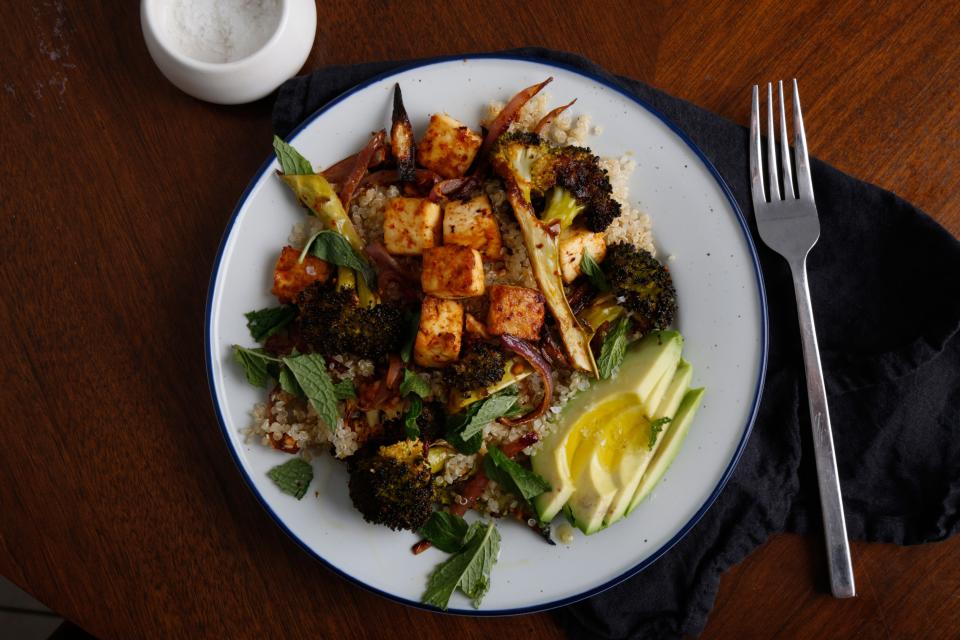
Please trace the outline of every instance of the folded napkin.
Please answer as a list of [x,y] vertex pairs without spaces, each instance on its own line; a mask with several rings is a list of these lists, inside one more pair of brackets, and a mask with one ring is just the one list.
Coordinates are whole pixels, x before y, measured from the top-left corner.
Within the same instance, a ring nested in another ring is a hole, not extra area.
[[[848,530],[852,539],[907,544],[942,540],[960,529],[960,243],[923,212],[893,194],[857,180],[815,159],[811,171],[823,231],[807,262],[830,407]],[[729,483],[707,514],[670,552],[640,574],[592,598],[556,612],[570,635],[579,638],[667,638],[702,631],[724,571],[777,532],[790,531],[822,535],[798,328],[791,277],[785,261],[764,246],[754,232],[767,288],[771,329],[767,379],[759,414],[747,447]],[[748,132],[742,127],[629,78],[617,77],[578,55],[528,47],[504,54],[564,63],[622,87],[658,109],[685,131],[720,171],[748,219],[753,217],[748,177]],[[383,62],[332,67],[290,80],[280,88],[273,115],[275,129],[282,137],[327,101],[372,76],[410,63]],[[749,93],[743,88],[745,113]]]

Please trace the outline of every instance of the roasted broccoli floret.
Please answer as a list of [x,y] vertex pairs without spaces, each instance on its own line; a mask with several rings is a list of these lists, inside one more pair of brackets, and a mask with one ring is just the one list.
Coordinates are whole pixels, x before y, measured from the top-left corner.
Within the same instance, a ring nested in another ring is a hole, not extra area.
[[350,458],[349,479],[349,493],[354,505],[368,522],[385,525],[395,530],[404,529],[415,531],[425,524],[433,511],[434,489],[429,463],[424,455],[424,446],[420,440],[404,440],[391,445],[360,451]]
[[381,301],[369,307],[361,306],[353,290],[337,288],[328,284],[313,283],[298,295],[297,304],[300,309],[299,323],[300,335],[305,343],[313,350],[326,355],[351,354],[364,358],[377,360],[400,349],[402,340],[403,316],[401,308],[391,302]]
[[676,294],[669,271],[647,251],[625,243],[617,243],[608,247],[602,269],[611,287],[610,295],[601,296],[583,312],[582,319],[596,331],[603,320],[612,321],[624,310],[629,312],[637,327],[642,333],[664,329],[672,323],[677,310]]
[[484,388],[499,382],[503,376],[506,359],[503,351],[495,346],[484,342],[471,341],[462,349],[459,359],[444,369],[444,380],[453,388],[463,392]]
[[429,443],[442,437],[446,431],[446,414],[443,403],[435,401],[423,402],[420,414],[416,421],[420,430],[421,438]]
[[599,158],[584,148],[573,146],[553,146],[535,134],[523,132],[502,135],[494,148],[492,158],[494,166],[503,176],[505,171],[511,175],[530,200],[545,198],[545,207],[538,217],[548,224],[559,222],[562,228],[570,227],[578,217],[590,231],[600,232],[606,229],[621,212],[621,207],[612,197],[612,189],[607,172],[599,165]]

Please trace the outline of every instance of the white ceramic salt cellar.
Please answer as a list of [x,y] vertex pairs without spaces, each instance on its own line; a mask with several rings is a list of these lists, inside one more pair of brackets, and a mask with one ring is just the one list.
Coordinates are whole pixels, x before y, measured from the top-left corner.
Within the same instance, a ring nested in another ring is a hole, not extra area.
[[205,101],[222,104],[239,104],[253,101],[266,96],[301,68],[310,52],[316,32],[317,14],[314,0],[141,0],[141,24],[147,47],[155,63],[167,79],[186,93]]

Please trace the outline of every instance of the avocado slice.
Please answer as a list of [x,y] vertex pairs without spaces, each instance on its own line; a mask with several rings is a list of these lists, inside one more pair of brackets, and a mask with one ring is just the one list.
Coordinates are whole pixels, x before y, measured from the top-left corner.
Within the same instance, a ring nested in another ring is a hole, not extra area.
[[[648,415],[656,407],[650,407],[650,401],[655,388],[664,376],[675,370],[681,355],[684,340],[678,331],[661,331],[648,334],[638,341],[631,350],[636,356],[628,370],[625,362],[616,378],[625,384],[631,384],[640,400],[648,410]],[[631,380],[639,371],[644,374]]]
[[647,401],[646,406],[648,410],[647,415],[652,418],[655,411],[659,406],[663,398],[675,375],[676,369],[674,368],[664,372],[664,374],[654,387]]
[[670,417],[672,422],[687,391],[692,380],[693,368],[689,362],[681,358],[668,387],[656,409],[649,417],[655,420],[665,417]]
[[[620,458],[613,471],[614,481],[619,490],[611,502],[605,522],[607,527],[620,520],[626,513],[640,484],[664,437],[663,431],[656,437],[652,435],[651,420],[644,417],[636,423],[633,433],[624,443]],[[655,420],[664,417],[672,418],[689,386],[692,378],[692,366],[682,358],[675,371],[671,374],[656,410],[652,412],[650,417]],[[670,422],[664,425],[664,431],[668,430]]]
[[640,405],[648,415],[652,411],[647,402],[653,389],[664,375],[675,370],[683,345],[683,338],[676,330],[651,333],[639,341],[628,350],[617,376],[611,380],[601,380],[579,393],[567,404],[555,429],[544,441],[531,458],[532,469],[549,482],[552,489],[534,498],[533,502],[541,521],[550,522],[572,496],[576,487],[570,466],[581,443],[592,431],[579,424],[603,404],[619,396],[627,396],[631,405]]
[[549,483],[551,490],[534,496],[533,505],[541,522],[550,522],[565,505],[575,488],[570,469],[570,456],[578,447],[582,434],[579,429],[561,428],[567,425],[575,425],[577,420],[565,413],[563,422],[552,431],[531,458],[532,469]]
[[679,451],[681,445],[686,436],[695,415],[700,405],[705,389],[698,388],[687,391],[682,400],[672,421],[665,432],[661,434],[659,445],[627,509],[627,514],[633,511],[649,494],[659,482]]

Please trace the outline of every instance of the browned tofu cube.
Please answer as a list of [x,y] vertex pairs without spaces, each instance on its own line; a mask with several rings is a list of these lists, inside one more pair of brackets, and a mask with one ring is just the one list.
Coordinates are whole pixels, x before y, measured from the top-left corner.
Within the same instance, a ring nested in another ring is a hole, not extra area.
[[459,355],[462,339],[464,316],[463,306],[458,301],[426,296],[422,302],[419,326],[414,345],[414,360],[418,365],[426,367],[442,367],[456,360]]
[[505,285],[492,285],[489,291],[489,306],[486,325],[487,330],[493,335],[509,334],[527,340],[537,340],[544,322],[545,313],[543,296],[539,291],[525,287]]
[[481,136],[470,130],[467,126],[445,114],[432,114],[427,130],[417,146],[417,160],[421,165],[445,178],[462,177],[471,165],[482,142]]
[[441,298],[453,299],[471,297],[482,295],[485,289],[485,277],[481,255],[476,249],[454,245],[447,245],[428,249],[424,252],[421,279],[422,289],[426,294]]
[[606,248],[604,237],[602,233],[595,233],[585,229],[578,229],[568,228],[561,233],[559,240],[559,253],[563,282],[570,283],[582,273],[581,264],[584,253],[589,253],[596,262],[601,262],[605,256]]
[[500,257],[502,248],[501,234],[489,200],[484,193],[469,200],[448,202],[444,208],[443,231],[443,243],[470,247],[477,250],[487,259],[496,259]]
[[389,200],[384,215],[384,244],[389,253],[397,255],[421,255],[424,250],[440,244],[441,226],[441,210],[439,204],[420,198],[395,197]]
[[329,278],[331,271],[330,265],[324,261],[312,255],[305,256],[303,262],[298,261],[301,251],[287,245],[282,250],[275,266],[272,292],[280,302],[285,303],[295,302],[297,295],[313,282],[324,282]]

